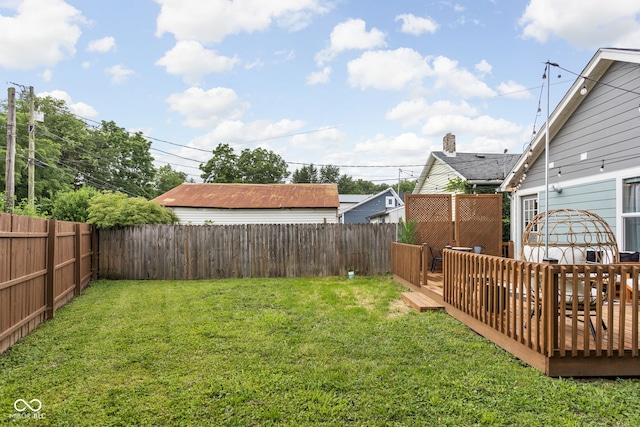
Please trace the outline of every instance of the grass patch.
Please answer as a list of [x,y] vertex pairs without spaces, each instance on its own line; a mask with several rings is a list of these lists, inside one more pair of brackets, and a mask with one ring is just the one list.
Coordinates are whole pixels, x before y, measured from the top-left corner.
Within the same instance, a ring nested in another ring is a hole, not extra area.
[[387,426],[392,425],[576,425],[640,425],[640,382],[636,380],[594,380],[550,379],[525,365],[442,312],[415,313],[398,300],[403,289],[386,277],[369,278],[271,279],[158,282],[154,281],[96,281],[85,293],[0,358],[0,424],[26,424],[14,408],[15,399],[38,399],[43,403],[37,425],[73,426],[82,425],[229,425],[337,425]]

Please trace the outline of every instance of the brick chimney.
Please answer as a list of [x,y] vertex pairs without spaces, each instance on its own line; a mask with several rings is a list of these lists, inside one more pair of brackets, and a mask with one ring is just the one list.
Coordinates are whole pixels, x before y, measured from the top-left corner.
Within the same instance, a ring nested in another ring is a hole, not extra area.
[[455,156],[456,150],[456,148],[455,135],[451,134],[452,133],[447,133],[443,138],[443,150],[446,156]]

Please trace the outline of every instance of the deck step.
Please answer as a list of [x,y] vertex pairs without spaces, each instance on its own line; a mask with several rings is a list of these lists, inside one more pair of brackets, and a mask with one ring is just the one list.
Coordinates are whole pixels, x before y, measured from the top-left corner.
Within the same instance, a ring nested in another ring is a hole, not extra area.
[[419,292],[404,292],[400,295],[402,299],[418,312],[423,312],[433,310],[443,309],[444,306],[423,294]]

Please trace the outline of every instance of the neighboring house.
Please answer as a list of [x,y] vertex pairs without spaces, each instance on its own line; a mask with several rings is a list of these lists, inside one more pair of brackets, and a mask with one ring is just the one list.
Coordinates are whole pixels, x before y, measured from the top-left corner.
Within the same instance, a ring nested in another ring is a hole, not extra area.
[[339,205],[337,184],[228,184],[206,183],[184,183],[158,197],[154,200],[173,211],[178,216],[180,224],[192,224],[196,225],[207,224],[223,225],[228,224],[281,224],[304,223],[337,223],[337,213]]
[[457,178],[466,181],[474,188],[486,188],[493,189],[498,188],[507,174],[519,158],[520,154],[509,154],[505,152],[500,154],[484,153],[462,153],[456,152],[455,142],[455,136],[449,133],[443,137],[443,152],[431,152],[413,191],[413,194],[430,194],[453,193],[445,190],[450,181]]
[[342,212],[372,196],[369,194],[364,195],[362,194],[339,194],[339,199],[340,205],[338,211],[338,215],[342,214]]
[[[599,49],[550,115],[548,120],[549,134],[548,166],[546,160],[547,129],[544,124],[533,140],[528,151],[517,162],[502,185],[500,190],[512,192],[512,232],[516,254],[520,253],[522,232],[534,215],[545,211],[548,198],[548,209],[571,208],[589,210],[605,219],[614,232],[621,251],[640,251],[640,115],[638,108],[640,101],[640,49]],[[545,180],[550,185],[546,193]]]
[[350,223],[369,223],[369,217],[375,214],[378,214],[387,210],[394,209],[405,204],[392,187],[389,188],[367,198],[341,212],[339,216],[339,222],[347,224]]
[[402,219],[404,222],[405,212],[405,206],[403,205],[396,208],[383,211],[372,215],[368,217],[370,223],[399,223]]

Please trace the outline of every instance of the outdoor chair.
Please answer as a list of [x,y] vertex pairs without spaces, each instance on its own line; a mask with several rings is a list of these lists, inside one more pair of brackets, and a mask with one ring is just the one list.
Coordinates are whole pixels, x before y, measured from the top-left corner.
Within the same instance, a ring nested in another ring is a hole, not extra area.
[[[574,279],[572,275],[565,275],[565,289],[564,302],[562,301],[562,297],[558,294],[558,301],[559,305],[564,304],[566,317],[572,317],[572,313],[575,299],[576,302],[578,315],[582,314],[584,320],[578,321],[589,322],[589,329],[594,339],[596,339],[596,330],[591,317],[592,315],[591,310],[596,308],[597,300],[597,291],[589,279],[585,281],[585,277],[577,277],[577,282],[576,291],[574,295]],[[541,293],[540,284],[536,285],[532,280],[532,286],[530,294],[532,298],[535,298],[534,289],[538,289],[540,299]],[[531,318],[535,316],[536,311],[541,315],[541,307],[531,309]],[[608,329],[603,319],[601,320],[603,331]],[[603,300],[606,296],[606,290],[603,288]],[[558,283],[558,291],[560,294],[562,287]]]
[[[573,293],[573,277],[567,277],[566,281],[565,308],[567,312],[573,309],[574,299],[577,299],[577,304],[578,312],[582,312],[585,324],[588,318],[590,330],[594,339],[596,339],[596,330],[591,318],[592,314],[590,309],[595,309],[597,301],[597,290],[592,284],[590,280],[586,280],[582,277],[578,277],[577,291],[575,295]],[[607,330],[606,324],[601,320],[603,330]],[[569,318],[572,314],[566,314]]]
[[442,253],[441,249],[433,247],[429,247],[432,259],[431,268],[431,272],[434,272],[438,263],[442,264],[443,259],[442,257]]

